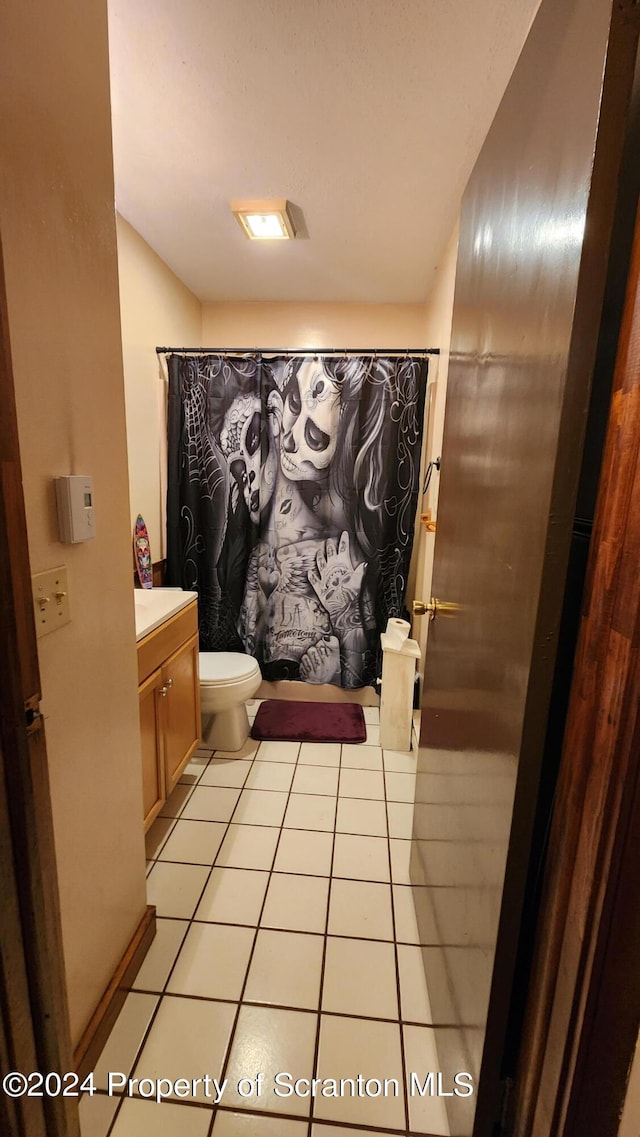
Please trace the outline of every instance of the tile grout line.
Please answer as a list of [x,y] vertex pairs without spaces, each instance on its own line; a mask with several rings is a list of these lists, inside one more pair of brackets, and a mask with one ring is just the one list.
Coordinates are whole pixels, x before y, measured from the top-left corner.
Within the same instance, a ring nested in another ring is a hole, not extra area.
[[[136,1051],[129,1067],[127,1077],[131,1078],[135,1071],[157,1017],[164,998],[167,993],[166,988],[183,948],[187,937],[194,921],[194,917],[215,866],[215,861],[230,826],[235,806],[215,855],[211,868],[207,876],[202,889],[196,901],[192,914],[188,921],[173,962],[165,979],[162,990],[159,994],[156,1006]],[[161,847],[161,852],[181,817],[183,811],[199,782],[203,774],[213,760],[214,750],[204,769],[182,804],[179,815],[174,819],[174,823]],[[104,1137],[110,1137],[126,1099],[123,1095]],[[245,781],[250,771],[249,769],[245,776]],[[260,749],[258,744],[256,752]]]
[[[382,1015],[367,1015],[355,1012],[332,1011],[324,1009],[321,1013],[330,1018],[345,1018],[372,1023],[377,1022],[396,1026],[400,1020]],[[285,1003],[261,1002],[257,1000],[248,999],[243,1001],[243,1005],[258,1009],[281,1010],[297,1014],[315,1013],[315,1006],[294,1006]],[[224,1005],[236,1005],[238,1000],[228,997],[212,997],[176,992],[166,992],[164,996],[168,999],[181,999],[197,1003],[212,1003]],[[461,1025],[467,1029],[473,1028],[474,1024],[462,1024],[454,1022],[446,1022],[426,1023],[421,1020],[408,1019],[403,1021],[406,1026],[424,1027],[428,1029],[456,1029]],[[156,991],[140,990],[135,993],[161,997]],[[358,942],[369,943],[391,943],[391,941],[366,940]],[[324,938],[323,933],[308,933],[319,938]],[[346,938],[329,935],[325,938]],[[272,931],[275,929],[267,928],[258,930]],[[292,929],[285,929],[285,935]],[[303,934],[294,931],[292,934]]]
[[[375,1137],[442,1137],[444,1136],[421,1130],[410,1130],[395,1128],[342,1120],[336,1120],[328,1119],[315,1119],[314,1123],[330,1129],[357,1134],[375,1135]],[[221,1104],[214,1109],[205,1102],[197,1101],[183,1101],[175,1102],[170,1100],[164,1104],[175,1105],[186,1111],[191,1110],[203,1113],[212,1109],[213,1115],[206,1136],[210,1137],[218,1114],[238,1113],[237,1107]],[[304,1126],[308,1122],[300,1115],[287,1114],[277,1111],[262,1111],[245,1106],[240,1112],[242,1117],[246,1116],[252,1119],[293,1122]],[[102,1098],[108,1096],[105,1090],[96,1090],[96,1096]],[[464,1137],[464,1134],[456,1134],[449,1137]],[[142,1101],[149,1099],[135,1098]]]
[[[128,1068],[127,1075],[128,1080],[133,1075],[137,1063],[141,1055],[160,1008],[169,976],[167,976],[161,992],[153,992],[157,997],[156,1005]],[[116,1109],[109,1125],[106,1130],[105,1137],[110,1137],[117,1122],[120,1114],[127,1099],[125,1095],[121,1095]],[[173,822],[160,846],[159,852],[163,849],[171,834],[175,828],[180,815],[172,821]],[[191,921],[188,921],[177,950],[176,957],[180,954],[190,927]],[[194,790],[195,784],[186,796],[182,806],[183,809]],[[145,876],[145,890],[149,875],[153,868]],[[128,993],[127,997],[135,990],[131,988]],[[154,859],[153,869],[158,861]],[[205,770],[209,764],[208,761]]]
[[387,794],[387,772],[384,760],[384,749],[382,753],[383,765],[383,780],[385,792],[385,812],[387,820],[387,848],[389,868],[391,915],[393,931],[393,943],[396,978],[396,990],[398,1005],[398,1025],[400,1048],[401,1071],[403,1079],[403,1099],[406,1133],[410,1131],[409,1105],[407,1093],[407,1073],[403,1026],[399,960],[398,953],[398,939],[393,882],[393,868]]
[[[181,923],[192,923],[225,927],[252,928],[253,924],[236,921],[230,921],[195,919],[191,921],[184,917],[159,916],[159,919]],[[336,932],[331,932],[331,938],[354,940],[365,944],[378,942],[392,944],[394,940],[378,936],[374,937]],[[449,948],[460,948],[464,946],[459,943],[427,942],[419,942],[398,938],[397,943],[401,946],[436,948],[444,947]],[[325,875],[284,873],[277,870],[270,874],[270,870],[256,870],[239,869],[234,866],[213,866],[231,871],[251,871],[278,876],[301,875],[309,875],[312,880],[332,879]],[[264,929],[282,934],[291,933],[298,935],[320,936],[324,933],[282,926],[269,926]],[[389,885],[389,881],[365,880],[358,878],[334,877],[335,880],[347,880],[357,884],[376,884]],[[156,994],[163,993],[147,988],[137,988],[133,987],[132,992]],[[396,885],[396,887],[409,888],[414,886]],[[360,1016],[358,1017],[375,1018],[380,1016]],[[208,998],[205,996],[184,996],[189,997]],[[175,994],[170,991],[166,994]]]
[[[322,1003],[324,988],[330,908],[333,889],[333,869],[335,857],[336,831],[342,767],[342,744],[340,744],[340,750],[335,802],[332,846],[329,870],[329,883],[327,893],[325,924],[318,996],[318,1013],[312,1063],[312,1077],[317,1077],[322,1019]],[[308,1123],[308,1137],[312,1137],[312,1132],[314,1121],[315,1098],[311,1096]]]
[[[237,1007],[227,1044],[224,1058],[221,1066],[220,1081],[223,1082],[228,1068],[234,1043],[241,1011],[243,1006],[243,996],[245,992],[254,955],[261,922],[272,878],[283,829],[284,818],[287,810],[292,791],[292,787],[300,753],[301,745],[299,745],[295,763],[291,763],[294,767],[294,772],[287,795],[287,801],[283,814],[278,836],[271,860],[271,866],[268,872],[268,878],[263,898],[254,931],[253,940],[247,963],[245,973],[237,1003]],[[217,1107],[214,1107],[210,1126],[208,1132],[208,1137],[211,1136],[217,1113]],[[260,742],[256,751],[256,756],[260,751]],[[287,1118],[292,1115],[283,1115]],[[269,1111],[264,1111],[267,1116]],[[258,759],[254,756],[254,762]],[[248,777],[251,771],[247,772]]]
[[[161,1004],[166,991],[166,986],[182,948],[193,921],[193,916],[186,921],[187,926],[181,939],[180,939],[173,965],[172,965],[166,978],[161,992],[149,992],[157,997],[157,1002],[146,1029],[143,1033],[142,1038],[134,1053],[134,1055],[128,1068],[127,1076],[130,1078],[134,1072],[156,1018]],[[196,779],[195,783],[191,786],[182,803],[180,811],[176,817],[165,819],[173,821],[159,847],[158,852],[162,851],[174,830],[188,801],[193,793],[204,773],[212,761],[215,751],[212,750],[210,756],[201,772]],[[110,1123],[107,1128],[105,1137],[109,1137],[121,1111],[125,1097],[122,1095]],[[150,858],[153,862],[152,867],[145,872],[145,890],[149,876],[158,863],[157,857]],[[147,992],[136,989],[132,987],[128,990],[128,995],[132,993],[139,994],[146,994]],[[197,900],[194,912],[199,905],[202,896],[202,892]],[[188,785],[188,783],[184,783],[179,780],[174,788],[174,792],[178,785]],[[162,816],[159,814],[152,824]],[[204,888],[205,887],[210,875],[209,872]]]
[[[325,921],[325,933],[319,933],[298,929],[281,929],[284,933],[295,931],[296,934],[323,935],[323,952],[322,956],[318,1000],[316,1034],[313,1059],[313,1068],[315,1072],[317,1061],[320,1027],[323,977],[326,953],[327,930],[328,926],[333,860],[336,834],[335,829],[338,800],[338,788],[335,795],[310,795],[319,796],[335,797],[334,819],[332,837],[332,849],[326,902]],[[285,829],[284,821],[291,796],[296,792],[293,788],[297,771],[300,765],[304,768],[315,768],[315,763],[300,763],[302,744],[300,745],[294,766],[295,770],[288,793],[288,798],[280,828],[280,833],[274,854],[272,867],[269,873],[269,879],[256,931],[256,939],[272,875],[309,875],[321,879],[326,879],[319,874],[311,874],[279,873],[274,867],[283,830]],[[267,1006],[271,1009],[279,1009],[307,1014],[313,1013],[313,1009],[299,1008],[287,1006],[279,1007],[273,1004],[253,1003],[248,1001],[243,1003],[241,994],[238,1013],[239,1018],[240,1005],[251,1006]],[[308,1137],[311,1137],[311,1130],[313,1123],[312,1108],[314,1103],[312,1098],[309,1117],[307,1124],[308,1130]],[[306,1120],[298,1114],[286,1114],[282,1116],[304,1124]],[[242,992],[244,994],[253,956],[253,951],[248,965]],[[330,832],[326,830],[316,830],[307,828],[298,830],[293,829],[288,831],[309,832]],[[271,1111],[255,1111],[255,1115],[259,1117],[272,1116]],[[235,1030],[235,1026],[229,1044],[229,1056],[230,1056]],[[269,931],[280,930],[269,928]],[[337,768],[333,766],[321,768]]]
[[[394,1128],[341,1120],[336,1121],[328,1119],[315,1119],[314,1124],[320,1124],[328,1128],[358,1134],[375,1134],[375,1137],[424,1137],[444,1137],[421,1130],[410,1130]],[[197,1101],[183,1101],[175,1102],[171,1100],[166,1104],[175,1105],[184,1110],[203,1111],[213,1110],[213,1117],[206,1137],[210,1135],[218,1113],[238,1113],[237,1107],[221,1104],[214,1109],[205,1102]],[[299,1115],[293,1115],[275,1111],[262,1111],[246,1107],[240,1111],[242,1117],[247,1116],[252,1119],[294,1122],[301,1125],[307,1125],[306,1120]],[[95,1092],[97,1097],[107,1097],[106,1091],[99,1090]],[[461,1133],[450,1137],[464,1137]],[[144,1101],[148,1099],[136,1099]]]
[[[134,1074],[157,1017],[164,998],[168,996],[167,987],[192,926],[195,922],[195,915],[216,865],[215,862],[228,832],[244,786],[252,768],[255,756],[259,751],[260,743],[258,743],[254,756],[251,760],[251,764],[240,787],[213,787],[217,788],[239,788],[240,792],[229,819],[225,824],[225,830],[214,856],[212,864],[194,906],[191,917],[186,920],[187,926],[182,937],[173,962],[165,979],[162,990],[158,995],[158,1001],[129,1067],[128,1074],[129,1078]],[[185,798],[178,814],[160,849],[162,851],[178,823],[182,818],[182,814],[194,791],[198,786],[203,775],[213,761],[216,751],[212,750],[211,756],[203,770]],[[122,1109],[125,1098],[120,1101],[105,1137],[110,1137],[114,1126]],[[173,862],[159,862],[163,863],[175,863]]]

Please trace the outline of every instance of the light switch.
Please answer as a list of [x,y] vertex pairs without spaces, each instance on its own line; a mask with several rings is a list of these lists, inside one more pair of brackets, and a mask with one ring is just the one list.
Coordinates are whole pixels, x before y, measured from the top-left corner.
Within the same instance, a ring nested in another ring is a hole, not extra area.
[[39,573],[32,576],[32,588],[36,633],[38,638],[70,622],[71,618],[70,613],[67,572],[66,565]]

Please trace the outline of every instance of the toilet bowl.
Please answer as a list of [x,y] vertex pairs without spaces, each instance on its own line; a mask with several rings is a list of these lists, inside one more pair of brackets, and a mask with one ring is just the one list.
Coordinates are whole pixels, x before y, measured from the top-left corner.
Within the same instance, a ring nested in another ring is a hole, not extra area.
[[199,652],[199,669],[203,744],[213,749],[235,751],[241,749],[249,734],[249,723],[245,704],[257,691],[261,681],[261,673],[257,661],[247,654],[230,652]]

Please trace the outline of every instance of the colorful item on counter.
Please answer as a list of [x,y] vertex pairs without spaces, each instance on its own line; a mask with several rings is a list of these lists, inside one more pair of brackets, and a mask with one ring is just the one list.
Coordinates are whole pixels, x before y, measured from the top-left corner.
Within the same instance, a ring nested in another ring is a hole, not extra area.
[[142,588],[153,588],[153,575],[150,545],[147,528],[143,518],[139,513],[135,523],[133,540],[134,552],[139,580]]

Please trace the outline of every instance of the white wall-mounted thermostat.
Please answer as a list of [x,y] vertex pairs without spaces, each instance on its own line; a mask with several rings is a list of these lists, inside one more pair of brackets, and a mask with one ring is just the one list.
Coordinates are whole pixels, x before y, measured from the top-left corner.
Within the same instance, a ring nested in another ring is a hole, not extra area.
[[76,475],[77,476],[62,476],[55,479],[60,540],[64,543],[79,543],[95,537],[95,526],[92,477]]

